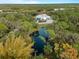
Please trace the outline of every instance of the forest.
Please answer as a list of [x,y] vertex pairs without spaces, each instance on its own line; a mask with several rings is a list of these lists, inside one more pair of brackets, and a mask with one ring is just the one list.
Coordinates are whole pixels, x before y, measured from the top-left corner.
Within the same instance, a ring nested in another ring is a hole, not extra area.
[[[40,4],[36,5],[16,5],[18,4],[14,5],[7,5],[3,4],[5,5],[0,5],[0,59],[79,59],[79,4],[54,4],[38,5]],[[33,57],[32,52],[34,52],[34,50],[35,49],[31,48],[34,44],[34,42],[32,42],[32,38],[28,35],[34,31],[38,30],[41,27],[45,27],[49,33],[50,37],[49,42],[48,40],[47,45],[44,46],[44,54],[36,55],[36,53]],[[54,20],[54,22],[53,23],[48,25],[49,24],[46,24],[40,25],[36,23],[34,19],[35,19],[36,15],[41,11],[42,11],[44,10],[47,15],[51,16],[52,20]],[[62,10],[58,10],[61,8],[62,8]]]

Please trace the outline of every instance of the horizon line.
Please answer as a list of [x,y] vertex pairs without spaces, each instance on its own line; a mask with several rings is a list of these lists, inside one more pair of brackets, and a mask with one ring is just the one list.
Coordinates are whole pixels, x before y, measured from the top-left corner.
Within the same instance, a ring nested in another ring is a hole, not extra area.
[[[62,3],[32,3],[35,4],[79,4],[79,2],[77,3],[75,3],[71,2],[73,3],[70,2],[66,3],[68,2],[64,3],[66,2]],[[0,3],[1,4],[33,4],[31,3]]]

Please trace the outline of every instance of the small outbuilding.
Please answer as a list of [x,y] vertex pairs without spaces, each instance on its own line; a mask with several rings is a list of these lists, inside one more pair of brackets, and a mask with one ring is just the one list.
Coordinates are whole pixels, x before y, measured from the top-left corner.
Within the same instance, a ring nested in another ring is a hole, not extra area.
[[49,24],[53,23],[53,21],[51,17],[46,14],[40,14],[36,16],[35,19],[36,23],[41,24]]

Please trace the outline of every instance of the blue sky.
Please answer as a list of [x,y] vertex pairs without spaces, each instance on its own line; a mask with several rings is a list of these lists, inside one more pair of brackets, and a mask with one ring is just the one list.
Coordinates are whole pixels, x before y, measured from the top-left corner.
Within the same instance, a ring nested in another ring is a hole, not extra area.
[[0,0],[0,4],[44,4],[57,3],[79,3],[79,0]]

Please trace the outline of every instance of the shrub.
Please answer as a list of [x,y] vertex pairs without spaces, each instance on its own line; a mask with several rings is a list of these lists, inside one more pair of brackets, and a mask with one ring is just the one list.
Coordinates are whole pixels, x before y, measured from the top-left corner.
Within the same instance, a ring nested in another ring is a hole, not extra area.
[[49,33],[51,38],[54,38],[55,37],[55,33],[54,30],[48,30]]
[[44,48],[45,55],[46,54],[48,55],[52,53],[52,47],[48,42],[47,44]]
[[6,25],[2,23],[0,23],[0,31],[3,31],[8,29]]
[[0,37],[5,36],[3,35],[7,32],[8,28],[5,24],[1,23],[0,24]]
[[15,37],[8,38],[5,42],[0,42],[0,59],[7,59],[5,58],[10,59],[29,59],[31,56],[31,54],[33,50],[32,48],[31,50],[31,46],[34,44],[32,43],[27,44],[25,41],[25,39],[24,39],[20,36],[18,37],[15,38]]
[[32,24],[27,21],[23,21],[25,22],[21,22],[20,28],[21,26],[21,31],[22,31],[27,34],[33,29]]
[[73,43],[73,47],[77,49],[78,51],[78,55],[79,53],[79,43],[75,43],[74,45]]
[[64,53],[63,51],[60,55],[61,59],[79,59],[78,57],[78,53],[76,49],[71,47],[69,48],[64,49]]
[[38,55],[40,56],[36,56],[32,59],[45,59],[43,55]]

